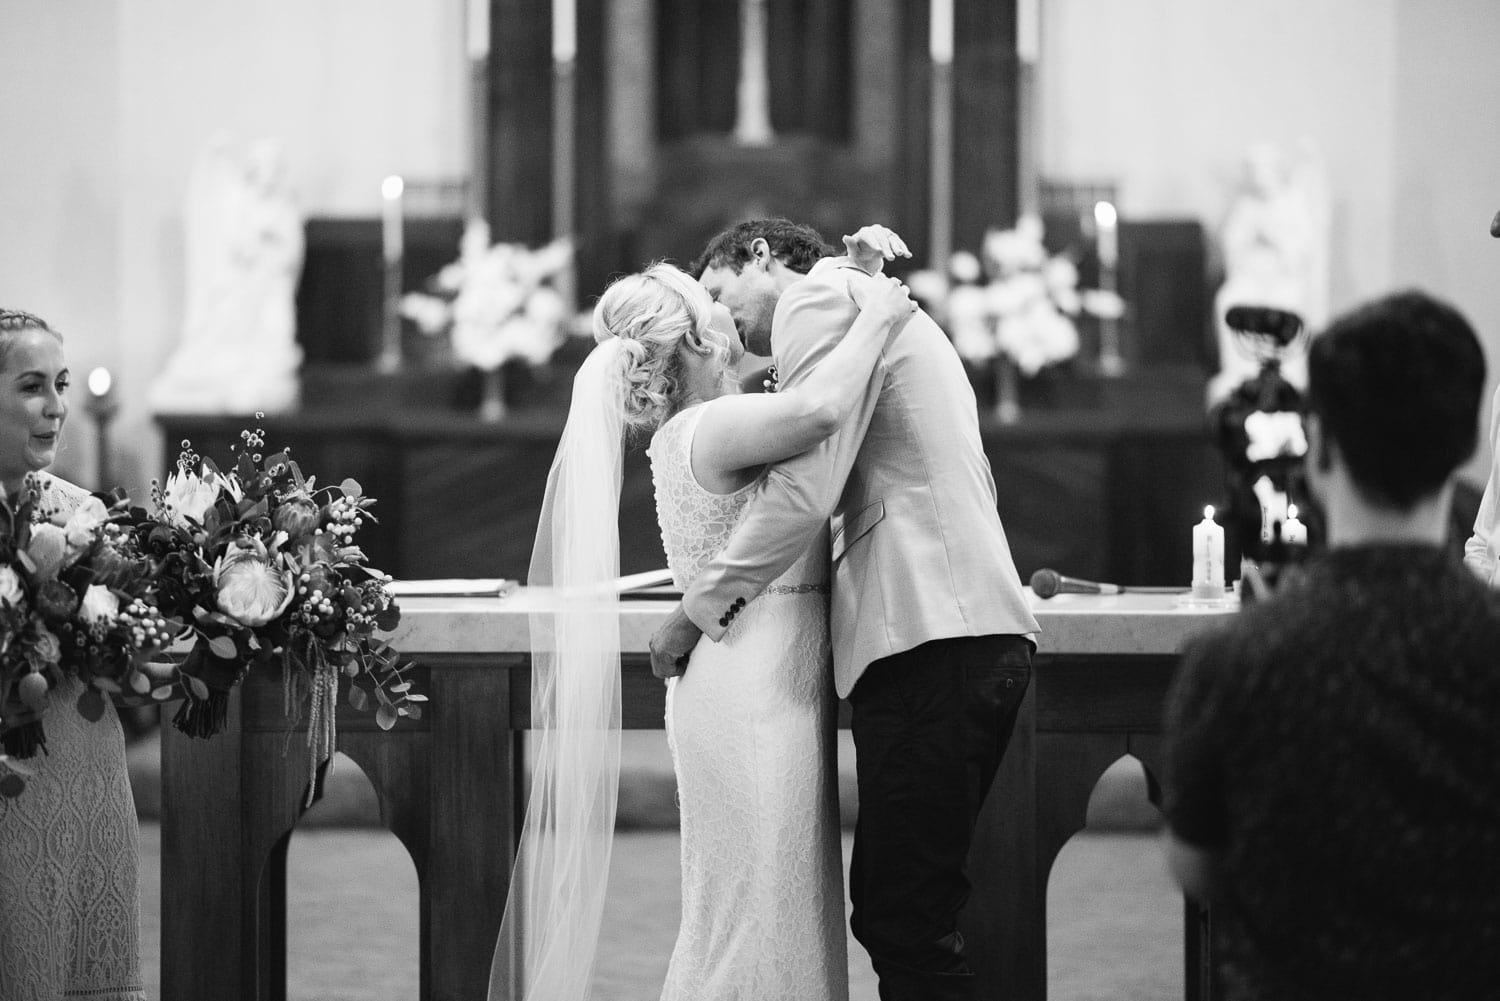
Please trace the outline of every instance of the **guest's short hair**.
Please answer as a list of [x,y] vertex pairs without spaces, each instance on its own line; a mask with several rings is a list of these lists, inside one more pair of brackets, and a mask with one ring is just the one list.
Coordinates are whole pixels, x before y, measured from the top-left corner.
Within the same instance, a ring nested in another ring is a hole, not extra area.
[[741,222],[728,228],[710,240],[703,252],[691,267],[690,274],[699,279],[709,267],[729,267],[736,275],[752,260],[751,245],[756,239],[765,239],[773,256],[791,270],[805,274],[822,258],[835,255],[837,251],[812,227],[781,218]]
[[16,335],[27,330],[39,330],[50,334],[61,343],[63,337],[59,332],[49,326],[46,321],[34,314],[19,310],[0,308],[0,370],[3,368]]
[[1376,500],[1403,510],[1439,490],[1453,473],[1475,451],[1485,375],[1483,351],[1472,327],[1456,309],[1417,290],[1387,296],[1342,315],[1312,342],[1309,359],[1309,408],[1318,416],[1327,439],[1335,444],[1357,486]]

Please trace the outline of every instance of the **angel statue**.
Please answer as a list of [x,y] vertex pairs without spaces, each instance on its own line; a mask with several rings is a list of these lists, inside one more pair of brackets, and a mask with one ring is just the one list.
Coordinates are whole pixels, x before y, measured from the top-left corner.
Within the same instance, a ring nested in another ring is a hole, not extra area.
[[[1232,205],[1222,232],[1226,277],[1215,298],[1215,321],[1221,371],[1210,380],[1207,396],[1210,407],[1226,398],[1236,388],[1259,373],[1260,361],[1252,349],[1239,341],[1224,319],[1229,308],[1236,305],[1272,307],[1297,313],[1309,335],[1318,332],[1328,321],[1330,201],[1325,170],[1318,154],[1305,142],[1290,152],[1268,143],[1255,144],[1246,154],[1244,186]],[[1289,347],[1281,359],[1281,373],[1297,388],[1306,389],[1306,337]]]
[[298,403],[298,370],[303,354],[296,342],[295,295],[304,256],[303,221],[290,189],[286,159],[278,142],[266,139],[243,146],[233,137],[222,133],[212,139],[201,154],[190,177],[185,207],[186,296],[181,341],[162,375],[152,385],[149,398],[155,411],[248,413],[285,411]]

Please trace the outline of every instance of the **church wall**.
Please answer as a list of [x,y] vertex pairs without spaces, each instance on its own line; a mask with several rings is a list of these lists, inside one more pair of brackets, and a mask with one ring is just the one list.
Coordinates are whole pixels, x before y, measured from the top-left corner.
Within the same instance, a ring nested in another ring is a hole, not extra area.
[[[1500,36],[1500,6],[1490,0],[1401,0],[1398,9],[1398,30],[1395,187],[1394,283],[1420,285],[1450,299],[1463,310],[1486,344],[1490,387],[1500,381],[1500,241],[1488,235],[1488,224],[1500,206],[1500,157],[1497,153],[1495,114],[1500,105],[1500,72],[1496,72],[1495,39]],[[1489,445],[1486,441],[1468,468],[1473,479],[1482,483],[1489,467]]]
[[1262,0],[1249,4],[1233,0],[1041,0],[1043,40],[1039,74],[1041,176],[1115,181],[1123,217],[1194,217],[1217,234],[1242,178],[1244,153],[1251,144],[1264,141],[1288,148],[1305,137],[1313,139],[1326,162],[1334,196],[1331,296],[1335,310],[1385,287],[1390,282],[1393,232],[1396,59],[1396,0]]
[[[85,374],[96,365],[118,365],[121,292],[117,223],[122,195],[118,122],[119,26],[115,4],[90,5],[89,16],[81,16],[86,0],[0,3],[0,220],[0,306],[34,311],[62,331],[80,392]],[[54,469],[61,475],[87,483],[93,480],[95,440],[87,417],[76,407]]]
[[[1309,136],[1323,152],[1333,193],[1330,298],[1335,311],[1398,287],[1419,284],[1457,304],[1478,327],[1494,370],[1500,366],[1500,244],[1487,235],[1488,221],[1500,204],[1493,144],[1493,110],[1500,102],[1500,76],[1491,41],[1500,34],[1500,6],[1489,0],[1258,0],[1250,5],[1236,0],[1041,0],[1043,34],[1038,86],[1040,171],[1043,177],[1118,182],[1122,215],[1196,218],[1216,234],[1231,203],[1246,146],[1261,139],[1288,147]],[[1482,480],[1489,459],[1486,446],[1465,471]]]
[[[466,75],[462,0],[385,0],[377,5],[349,0],[271,0],[251,7],[227,0],[54,0],[0,4],[5,63],[0,68],[0,134],[36,134],[40,141],[22,158],[11,152],[0,158],[0,208],[8,238],[0,247],[0,292],[8,302],[22,293],[67,331],[74,372],[103,361],[117,368],[124,405],[115,435],[119,453],[116,474],[136,494],[158,470],[160,451],[144,401],[147,387],[177,341],[183,302],[182,201],[193,159],[217,128],[249,140],[273,136],[283,141],[300,203],[309,215],[378,215],[380,179],[393,171],[415,179],[455,179],[468,169]],[[75,409],[74,448],[90,447],[86,420]],[[15,87],[34,77],[37,85],[19,94]]]

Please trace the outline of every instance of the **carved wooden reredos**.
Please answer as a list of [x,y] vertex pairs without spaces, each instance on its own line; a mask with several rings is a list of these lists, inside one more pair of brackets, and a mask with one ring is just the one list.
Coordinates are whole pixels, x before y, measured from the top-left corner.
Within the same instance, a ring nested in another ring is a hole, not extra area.
[[[554,236],[554,95],[572,93],[572,212],[578,245],[578,291],[582,300],[597,294],[611,275],[662,257],[690,263],[706,238],[728,223],[754,215],[778,214],[813,223],[832,238],[867,220],[889,222],[906,236],[920,264],[926,264],[931,214],[932,62],[929,46],[930,0],[576,0],[577,48],[570,85],[558,88],[551,59],[551,0],[492,0],[484,165],[487,214],[496,238],[539,244]],[[952,246],[977,247],[986,227],[1013,222],[1017,205],[1017,113],[1016,0],[954,0]]]

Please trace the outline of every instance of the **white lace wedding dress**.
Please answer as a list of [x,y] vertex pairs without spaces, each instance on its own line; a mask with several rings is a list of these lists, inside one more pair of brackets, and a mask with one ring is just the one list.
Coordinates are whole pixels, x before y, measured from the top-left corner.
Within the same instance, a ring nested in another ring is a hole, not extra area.
[[[684,675],[668,683],[666,726],[678,782],[682,841],[682,921],[662,996],[663,1001],[844,1001],[849,994],[835,760],[836,706],[829,663],[826,539],[740,613],[720,643],[702,638]],[[700,416],[709,403],[679,413],[658,430],[649,448],[664,546],[676,584],[682,588],[724,547],[753,495],[756,483],[731,495],[713,495],[697,484],[690,467],[691,441]]]
[[[46,749],[28,762],[35,769],[19,798],[0,798],[0,998],[4,1001],[60,1001],[66,997],[99,1001],[144,1001],[138,945],[137,822],[127,774],[123,733],[115,707],[106,704],[104,716],[91,724],[75,708],[84,685],[73,677],[51,693],[45,717]],[[87,494],[77,487],[42,473],[37,480],[46,483],[38,509],[71,511]]]

